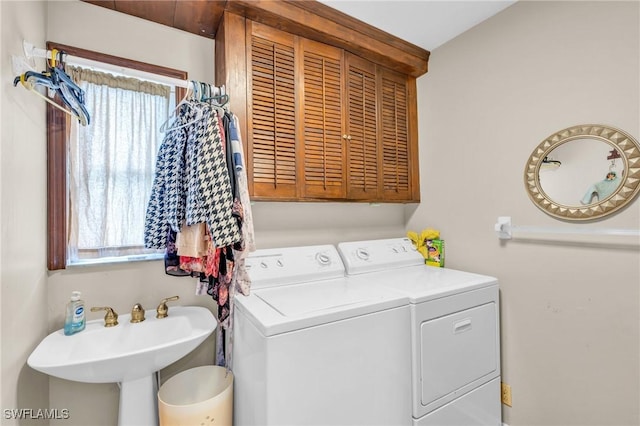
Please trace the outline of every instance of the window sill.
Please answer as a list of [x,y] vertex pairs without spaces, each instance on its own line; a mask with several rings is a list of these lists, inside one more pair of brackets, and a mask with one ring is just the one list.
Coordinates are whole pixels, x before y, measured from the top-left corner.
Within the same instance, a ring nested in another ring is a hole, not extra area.
[[122,256],[104,257],[100,258],[88,259],[69,260],[67,264],[67,268],[71,268],[100,265],[108,265],[115,264],[132,262],[149,261],[160,260],[164,259],[164,253],[154,253],[150,254],[132,255]]

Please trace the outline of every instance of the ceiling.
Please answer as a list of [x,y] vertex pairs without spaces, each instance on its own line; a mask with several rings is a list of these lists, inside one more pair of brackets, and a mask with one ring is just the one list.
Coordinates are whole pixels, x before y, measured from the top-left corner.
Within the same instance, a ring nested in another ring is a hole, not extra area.
[[[319,2],[413,44],[429,51],[438,47],[511,5],[518,0],[319,0]],[[83,1],[147,19],[207,37],[214,38],[218,23],[229,0],[147,0],[143,1],[127,0],[83,0]]]
[[324,4],[425,49],[431,51],[516,2],[516,0],[318,0]]

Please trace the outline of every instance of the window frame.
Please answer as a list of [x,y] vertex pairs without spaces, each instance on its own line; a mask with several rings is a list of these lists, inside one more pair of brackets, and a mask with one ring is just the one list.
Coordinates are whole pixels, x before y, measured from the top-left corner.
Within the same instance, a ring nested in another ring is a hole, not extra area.
[[[49,271],[66,269],[68,255],[67,248],[68,226],[68,195],[69,191],[67,177],[68,172],[67,165],[69,125],[71,117],[66,113],[47,103],[47,205],[47,267]],[[104,63],[147,72],[162,76],[187,80],[188,72],[151,64],[48,41],[46,50],[56,49],[66,54]],[[176,87],[176,103],[184,96],[186,88]],[[56,100],[60,103],[57,96]]]

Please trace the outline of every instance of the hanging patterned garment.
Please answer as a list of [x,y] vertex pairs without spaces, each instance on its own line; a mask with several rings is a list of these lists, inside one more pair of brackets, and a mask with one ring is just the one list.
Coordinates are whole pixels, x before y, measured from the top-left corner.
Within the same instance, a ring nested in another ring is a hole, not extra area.
[[173,196],[169,202],[169,193],[176,188],[180,186],[183,179],[184,169],[184,162],[181,157],[187,138],[187,128],[183,127],[188,121],[188,114],[183,109],[173,122],[160,147],[157,157],[155,175],[151,193],[146,212],[144,234],[144,243],[146,248],[162,249],[167,247],[167,236],[171,228],[169,214],[169,203],[175,202]]
[[206,104],[200,103],[196,107],[182,108],[178,118],[172,127],[179,127],[193,121],[196,116],[196,108],[205,108],[204,117],[184,127],[168,131],[159,151],[154,181],[145,221],[145,246],[149,248],[166,248],[168,227],[177,233],[185,220],[187,225],[194,225],[201,222],[206,223],[210,231],[213,243],[220,247],[230,245],[240,241],[241,237],[238,225],[232,214],[233,199],[220,132],[217,115],[213,109]]
[[229,366],[233,337],[232,327],[233,301],[235,292],[249,295],[250,280],[245,267],[245,258],[249,251],[255,250],[252,219],[246,172],[243,166],[244,159],[237,117],[219,108],[203,102],[189,101],[181,107],[159,150],[154,181],[146,213],[145,230],[145,246],[152,248],[165,248],[165,271],[168,275],[197,277],[196,294],[207,294],[217,303],[216,316],[219,324],[217,364]]
[[246,296],[249,296],[251,281],[245,267],[245,259],[249,253],[256,250],[253,223],[246,171],[243,166],[244,162],[244,158],[242,150],[242,143],[238,118],[234,115],[230,125],[230,136],[233,147],[235,172],[236,173],[239,202],[242,212],[241,230],[243,245],[243,250],[235,252],[236,264],[233,279],[233,285],[237,291]]
[[232,215],[233,198],[230,180],[226,164],[218,118],[215,110],[205,103],[205,119],[197,122],[194,131],[190,132],[188,144],[195,144],[195,170],[192,174],[193,180],[189,182],[188,193],[193,193],[192,201],[186,208],[186,222],[188,226],[201,222],[206,223],[210,230],[212,242],[218,247],[228,246],[239,241],[241,237],[238,226]]

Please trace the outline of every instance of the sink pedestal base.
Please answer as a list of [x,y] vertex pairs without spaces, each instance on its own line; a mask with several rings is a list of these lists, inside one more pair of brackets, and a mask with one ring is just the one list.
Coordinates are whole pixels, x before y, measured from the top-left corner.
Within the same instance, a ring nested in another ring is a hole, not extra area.
[[157,384],[154,374],[138,379],[126,381],[120,383],[119,413],[118,422],[118,426],[139,426],[144,425],[153,426],[158,425],[157,392]]

